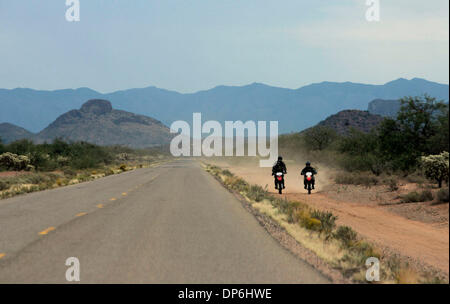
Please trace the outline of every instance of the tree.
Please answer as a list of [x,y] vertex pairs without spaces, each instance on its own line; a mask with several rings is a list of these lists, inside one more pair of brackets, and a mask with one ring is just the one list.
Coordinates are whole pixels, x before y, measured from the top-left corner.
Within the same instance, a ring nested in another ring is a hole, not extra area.
[[445,181],[448,183],[449,177],[449,152],[443,152],[438,155],[433,155],[425,156],[421,158],[422,166],[425,175],[428,179],[437,181],[440,189],[442,186],[442,182]]
[[437,124],[437,131],[435,135],[430,138],[429,143],[430,154],[438,154],[444,151],[449,151],[449,108],[448,104],[444,107],[438,112],[436,120]]
[[338,137],[336,131],[328,127],[322,126],[316,126],[306,131],[304,138],[305,143],[310,150],[322,150],[326,148]]
[[341,161],[341,165],[348,171],[365,171],[370,170],[374,175],[379,175],[387,168],[381,158],[379,151],[378,135],[374,132],[366,133],[356,129],[351,129],[349,135],[340,139],[338,146],[338,150],[346,155]]
[[445,110],[447,106],[444,102],[435,100],[437,99],[426,95],[422,97],[406,97],[400,100],[402,105],[397,117],[397,120],[404,134],[415,141],[415,146],[421,151],[427,151],[429,139],[438,132],[439,126],[438,114]]
[[430,154],[436,146],[433,144],[433,140],[437,140],[440,132],[446,128],[448,133],[448,125],[445,127],[445,118],[441,117],[447,106],[444,102],[435,99],[427,95],[417,97],[406,97],[400,100],[402,105],[396,120],[390,119],[385,119],[378,129],[380,144],[380,150],[387,161],[391,161],[397,169],[406,171],[418,164],[418,160],[421,155]]

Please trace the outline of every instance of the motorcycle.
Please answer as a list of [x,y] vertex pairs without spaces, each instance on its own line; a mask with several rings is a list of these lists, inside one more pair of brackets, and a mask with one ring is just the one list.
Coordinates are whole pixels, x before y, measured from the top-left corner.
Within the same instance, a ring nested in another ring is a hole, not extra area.
[[311,172],[307,172],[306,175],[306,184],[308,192],[308,194],[311,194],[313,178],[313,173]]
[[277,172],[275,175],[275,181],[276,187],[278,190],[280,195],[281,193],[282,195],[282,190],[284,186],[284,173],[280,172]]

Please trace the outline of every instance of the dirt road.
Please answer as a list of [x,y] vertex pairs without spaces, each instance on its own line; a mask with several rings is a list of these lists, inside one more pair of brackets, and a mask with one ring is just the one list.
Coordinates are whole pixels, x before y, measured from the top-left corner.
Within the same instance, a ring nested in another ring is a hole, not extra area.
[[[333,199],[324,190],[324,186],[332,182],[329,176],[317,175],[317,190],[312,195],[308,196],[303,188],[303,182],[299,175],[300,166],[290,165],[286,177],[286,183],[287,187],[283,195],[289,199],[302,201],[317,209],[332,211],[338,218],[338,224],[350,226],[359,233],[369,240],[379,245],[380,247],[424,263],[440,270],[449,275],[449,230],[448,223],[439,226],[411,220],[393,213],[389,212],[381,207],[362,202],[358,203]],[[228,168],[233,173],[243,178],[251,184],[258,184],[264,187],[268,184],[268,189],[275,194],[270,168],[260,168],[255,165],[235,165],[228,163],[216,163],[224,168]]]

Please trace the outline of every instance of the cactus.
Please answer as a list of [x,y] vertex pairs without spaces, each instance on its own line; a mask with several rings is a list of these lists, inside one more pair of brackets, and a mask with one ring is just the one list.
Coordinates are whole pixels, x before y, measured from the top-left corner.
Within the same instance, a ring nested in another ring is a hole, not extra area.
[[442,186],[442,182],[444,181],[448,182],[449,178],[449,152],[443,152],[442,154],[436,155],[423,156],[421,159],[422,165],[421,163],[425,175],[428,179],[437,181],[440,189]]
[[16,170],[18,171],[27,169],[27,166],[31,165],[30,164],[30,160],[27,156],[23,155],[18,155],[8,152],[7,152],[0,155],[0,167],[1,167],[7,170]]

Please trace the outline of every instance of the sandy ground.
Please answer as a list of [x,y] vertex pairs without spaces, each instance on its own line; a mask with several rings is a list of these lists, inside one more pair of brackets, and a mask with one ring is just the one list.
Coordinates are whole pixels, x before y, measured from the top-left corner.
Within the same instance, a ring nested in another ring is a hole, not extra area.
[[4,172],[0,172],[0,178],[3,177],[16,177],[22,175],[30,174],[30,172],[18,171],[6,171]]
[[[286,187],[284,196],[291,200],[296,200],[304,202],[317,209],[331,211],[338,216],[338,224],[350,226],[367,239],[375,243],[389,254],[397,253],[407,258],[411,261],[438,269],[448,276],[449,270],[449,243],[448,204],[434,206],[429,203],[395,205],[395,199],[398,194],[390,192],[380,186],[367,189],[359,186],[340,186],[333,183],[331,170],[318,166],[319,173],[316,177],[316,190],[309,196],[303,188],[303,181],[299,173],[303,166],[287,161],[288,173],[286,177]],[[223,159],[209,161],[227,169],[252,184],[258,184],[263,187],[267,186],[270,192],[276,194],[270,168],[260,168],[256,162],[249,161],[237,162],[230,162]],[[411,185],[403,185],[399,191],[406,190]]]

